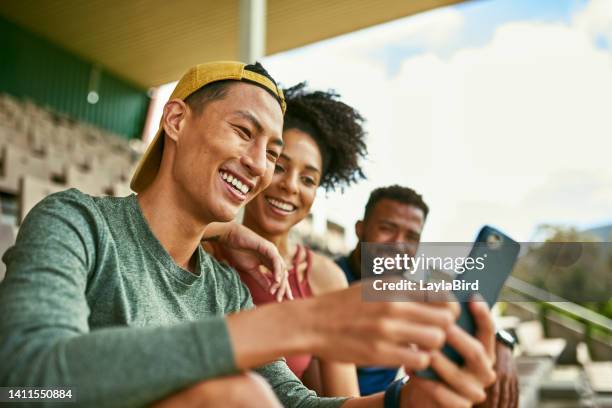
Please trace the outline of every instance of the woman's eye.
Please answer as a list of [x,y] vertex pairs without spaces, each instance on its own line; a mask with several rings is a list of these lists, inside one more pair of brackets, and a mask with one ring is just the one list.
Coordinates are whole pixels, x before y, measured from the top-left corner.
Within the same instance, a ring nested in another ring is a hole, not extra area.
[[280,173],[284,172],[284,168],[281,166],[277,164],[276,163],[274,172],[278,174],[279,173]]
[[306,185],[311,186],[312,186],[316,185],[316,181],[313,179],[309,177],[303,177],[303,181]]

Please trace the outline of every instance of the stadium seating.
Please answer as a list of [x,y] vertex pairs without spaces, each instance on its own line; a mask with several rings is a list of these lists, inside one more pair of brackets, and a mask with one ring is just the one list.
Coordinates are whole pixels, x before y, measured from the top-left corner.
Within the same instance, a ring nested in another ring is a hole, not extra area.
[[[14,228],[9,225],[0,224],[0,254],[4,254],[4,253],[9,247],[13,245],[15,239],[15,235]],[[6,269],[4,262],[0,262],[0,282],[2,281],[5,275]]]
[[[19,204],[20,209],[15,216],[15,224],[19,224],[28,211],[41,199],[51,193],[73,187],[92,195],[127,195],[131,193],[128,183],[139,157],[144,149],[142,143],[138,140],[128,141],[112,133],[72,119],[28,101],[22,101],[7,94],[0,94],[0,193],[13,197]],[[11,217],[3,216],[3,221]]]
[[28,212],[42,199],[49,195],[66,189],[65,185],[58,184],[27,175],[21,178],[19,202],[20,214],[20,219],[23,220]]

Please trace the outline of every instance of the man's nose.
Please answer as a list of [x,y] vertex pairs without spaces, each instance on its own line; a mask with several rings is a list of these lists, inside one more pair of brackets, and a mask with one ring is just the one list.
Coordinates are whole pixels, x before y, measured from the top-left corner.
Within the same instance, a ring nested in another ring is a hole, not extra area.
[[241,163],[247,168],[249,172],[252,176],[257,177],[261,176],[265,173],[267,166],[267,157],[266,146],[262,146],[259,144],[254,144],[241,158]]
[[401,233],[396,233],[392,238],[392,242],[398,244],[404,243],[405,241]]

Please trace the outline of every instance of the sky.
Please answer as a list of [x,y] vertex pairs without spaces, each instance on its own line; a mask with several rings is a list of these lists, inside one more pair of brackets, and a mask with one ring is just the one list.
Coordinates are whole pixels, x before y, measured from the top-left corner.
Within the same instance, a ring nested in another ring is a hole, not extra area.
[[532,240],[537,226],[545,222],[586,228],[612,222],[612,0],[476,0],[449,7],[441,8],[264,58],[265,67],[284,87],[306,80],[312,89],[334,89],[365,117],[369,155],[364,167],[368,179],[341,192],[319,191],[313,210],[319,229],[327,218],[346,227],[348,244],[354,244],[353,224],[360,218],[371,189],[395,183],[415,188],[431,207],[422,241],[471,241],[482,224],[494,225],[520,241]]

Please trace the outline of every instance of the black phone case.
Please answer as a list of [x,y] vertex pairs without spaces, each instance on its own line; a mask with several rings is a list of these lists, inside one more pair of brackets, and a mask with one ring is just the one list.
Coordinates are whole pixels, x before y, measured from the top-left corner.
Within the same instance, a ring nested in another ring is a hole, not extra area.
[[[490,307],[494,305],[505,282],[512,271],[520,250],[520,244],[498,230],[489,226],[484,226],[480,231],[469,255],[471,258],[485,257],[485,268],[481,271],[474,270],[468,271],[456,278],[469,282],[479,281],[479,292]],[[467,332],[474,335],[476,328],[474,320],[468,307],[468,301],[476,293],[468,291],[457,291],[453,293],[460,303],[461,311],[457,324]],[[448,344],[443,347],[442,352],[452,361],[459,365],[463,365],[463,358]],[[436,380],[440,379],[431,367],[424,370],[418,371],[416,375],[425,378]]]

